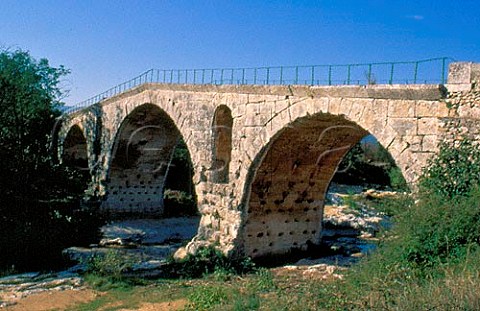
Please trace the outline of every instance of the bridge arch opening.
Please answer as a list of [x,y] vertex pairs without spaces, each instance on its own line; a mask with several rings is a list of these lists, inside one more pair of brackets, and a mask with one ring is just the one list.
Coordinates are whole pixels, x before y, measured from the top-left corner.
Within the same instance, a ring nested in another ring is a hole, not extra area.
[[306,251],[321,244],[323,212],[327,190],[345,155],[370,132],[342,116],[320,113],[300,118],[289,124],[273,136],[268,143],[255,158],[248,174],[246,191],[243,200],[246,207],[242,227],[244,254],[250,257],[260,259],[278,255],[287,255],[299,250]]
[[[124,120],[117,131],[112,153],[107,180],[106,194],[101,208],[114,216],[128,215],[138,218],[161,218],[183,216],[187,214],[197,214],[196,199],[191,179],[193,174],[193,170],[188,150],[181,134],[171,117],[167,113],[157,106],[152,104],[144,104],[134,109]],[[172,203],[174,201],[185,200],[189,199],[190,205],[188,210],[182,209],[185,205]],[[181,178],[190,179],[182,182]],[[180,153],[183,159],[177,158]],[[165,195],[170,196],[165,200]]]
[[88,184],[92,177],[89,165],[88,150],[88,146],[86,138],[84,132],[78,124],[74,124],[69,130],[63,141],[63,151],[61,155],[63,164],[71,169],[75,170],[78,174],[80,181],[84,186],[86,190]]
[[63,142],[63,150],[62,159],[64,164],[68,166],[78,168],[82,170],[88,170],[88,158],[87,143],[86,138],[82,130],[79,125],[75,124],[69,130]]
[[233,120],[231,111],[226,105],[220,105],[215,112],[212,127],[212,181],[216,183],[228,183],[229,179],[229,170],[231,158],[232,146],[232,134]]

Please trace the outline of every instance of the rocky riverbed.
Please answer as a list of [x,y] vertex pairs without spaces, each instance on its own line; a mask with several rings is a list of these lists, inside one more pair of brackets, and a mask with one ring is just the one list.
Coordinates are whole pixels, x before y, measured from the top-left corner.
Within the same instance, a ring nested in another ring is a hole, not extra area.
[[[56,291],[72,291],[84,289],[83,280],[78,272],[84,271],[89,257],[110,252],[117,252],[131,264],[131,272],[138,275],[154,277],[160,275],[166,258],[195,235],[199,220],[198,216],[187,218],[173,218],[160,220],[142,219],[113,222],[101,228],[103,237],[99,243],[88,248],[73,247],[65,250],[65,254],[79,263],[75,266],[63,272],[45,274],[29,273],[0,278],[0,308],[15,304],[21,299],[34,294]],[[338,185],[333,184],[330,188],[324,212],[323,231],[323,242],[326,249],[330,249],[330,256],[319,256],[301,259],[295,263],[274,268],[274,272],[279,274],[300,273],[303,277],[321,279],[329,277],[341,278],[341,272],[356,262],[367,253],[375,249],[376,234],[384,227],[389,227],[388,217],[369,207],[362,198],[378,198],[396,195],[391,192],[369,190],[364,192],[362,187]]]

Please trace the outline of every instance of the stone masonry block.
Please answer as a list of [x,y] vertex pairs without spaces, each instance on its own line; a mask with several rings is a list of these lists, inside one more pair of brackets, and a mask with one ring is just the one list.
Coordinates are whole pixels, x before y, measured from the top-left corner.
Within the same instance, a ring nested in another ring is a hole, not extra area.
[[425,101],[417,101],[416,109],[416,113],[415,116],[418,117],[434,117],[438,115],[439,106],[439,102]]
[[415,118],[389,118],[387,121],[387,126],[386,131],[393,131],[394,134],[402,136],[412,136],[417,135],[417,119]]
[[348,116],[350,113],[353,105],[355,101],[352,99],[347,98],[343,98],[341,101],[340,108],[338,112],[338,114],[344,115]]
[[422,151],[431,152],[437,151],[438,137],[437,135],[426,135],[423,137],[422,146]]
[[336,115],[340,114],[342,110],[341,106],[342,104],[342,99],[340,98],[331,98],[329,102],[329,104],[328,113]]
[[398,100],[394,101],[390,101],[388,107],[388,117],[402,118],[415,117],[415,105],[416,105],[415,101],[411,100]]
[[309,110],[307,105],[303,102],[301,101],[291,105],[289,108],[291,117],[292,117],[292,120],[296,120],[298,118],[306,116]]
[[314,109],[315,113],[321,113],[319,112],[326,113],[328,110],[329,102],[329,98],[325,97],[321,97],[323,98],[315,98],[313,99],[314,105]]
[[418,132],[416,132],[420,135],[431,135],[436,134],[438,133],[439,125],[439,120],[436,118],[421,118],[419,119],[418,120]]
[[422,141],[423,137],[421,136],[415,135],[413,136],[403,136],[402,139],[403,142],[407,143],[408,148],[412,151],[422,151]]
[[287,99],[283,100],[279,100],[274,102],[274,110],[273,108],[274,113],[280,113],[284,111],[289,108],[290,103],[291,102]]

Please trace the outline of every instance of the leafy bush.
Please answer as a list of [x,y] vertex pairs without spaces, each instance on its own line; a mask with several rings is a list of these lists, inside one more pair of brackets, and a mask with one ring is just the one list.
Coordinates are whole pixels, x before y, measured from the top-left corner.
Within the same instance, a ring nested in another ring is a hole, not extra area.
[[479,151],[474,147],[471,141],[464,140],[457,143],[455,147],[443,144],[436,158],[431,160],[421,179],[419,192],[415,194],[415,202],[411,199],[405,200],[403,209],[395,208],[393,219],[394,225],[381,241],[376,251],[349,272],[345,281],[336,287],[334,296],[330,298],[323,295],[318,298],[326,309],[349,309],[370,310],[375,309],[394,310],[473,310],[478,309],[480,299],[478,277],[480,273],[479,265],[480,245],[480,194],[478,168]]
[[396,166],[394,166],[390,168],[389,167],[388,174],[391,188],[398,191],[408,191],[409,189],[408,185],[405,179],[402,174],[401,169]]
[[428,166],[425,170],[422,177],[419,182],[420,190],[428,193],[437,194],[451,198],[460,195],[464,195],[468,193],[474,185],[480,185],[480,149],[478,145],[474,145],[472,141],[466,138],[464,138],[458,141],[450,143],[444,142],[440,144],[438,156],[430,160]]
[[389,258],[389,262],[393,260],[398,265],[424,269],[446,263],[464,260],[467,253],[478,246],[480,242],[480,175],[480,152],[467,140],[462,140],[454,149],[446,144],[442,145],[437,156],[431,160],[428,167],[420,179],[420,190],[417,194],[416,205],[411,201],[406,201],[406,207],[394,218],[394,226],[379,250],[380,256],[384,253],[389,253],[382,259]]
[[99,233],[98,229],[103,220],[96,213],[85,211],[73,211],[71,204],[60,202],[31,202],[28,207],[36,210],[30,215],[9,216],[4,218],[2,228],[7,234],[0,235],[0,246],[2,250],[8,250],[0,255],[0,266],[7,267],[14,266],[18,271],[31,270],[46,270],[64,268],[66,262],[61,250],[73,245],[87,245],[98,239]]
[[138,279],[127,277],[126,273],[130,270],[133,264],[133,260],[128,259],[125,255],[121,254],[119,250],[108,250],[107,252],[94,254],[85,261],[87,268],[84,274],[86,281],[92,286],[100,290],[106,290],[116,288],[128,288],[137,283]]
[[446,201],[443,196],[436,194],[431,194],[427,197],[422,199],[419,204],[407,210],[398,221],[395,233],[404,236],[400,239],[403,245],[403,259],[409,263],[426,267],[454,260],[463,260],[468,251],[473,247],[477,247],[480,240],[480,192],[477,188],[462,197]]
[[86,272],[96,274],[102,276],[108,276],[114,279],[119,279],[123,278],[124,272],[131,268],[132,262],[128,261],[125,256],[121,256],[117,251],[113,250],[109,250],[104,254],[96,254],[89,258],[87,262],[87,268]]
[[222,252],[213,247],[204,247],[199,249],[195,255],[190,254],[185,258],[179,262],[171,261],[172,273],[174,276],[186,278],[194,278],[199,277],[213,273],[215,273],[218,278],[224,278],[229,275],[238,274],[244,274],[253,270],[254,269],[254,265],[250,258],[238,258],[238,259],[226,257]]

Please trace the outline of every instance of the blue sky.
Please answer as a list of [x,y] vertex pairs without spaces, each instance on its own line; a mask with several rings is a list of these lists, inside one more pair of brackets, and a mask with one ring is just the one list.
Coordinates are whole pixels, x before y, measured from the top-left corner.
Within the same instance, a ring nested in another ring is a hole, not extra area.
[[480,62],[480,3],[476,0],[447,1],[443,0],[421,0],[309,1],[215,1],[119,0],[113,1],[91,0],[73,1],[41,0],[1,0],[0,5],[0,46],[12,49],[19,48],[29,51],[36,58],[46,57],[54,67],[61,64],[73,71],[65,80],[64,87],[70,90],[70,96],[64,100],[70,105],[92,96],[149,69],[235,67],[329,64],[410,60],[447,56],[460,60]]

